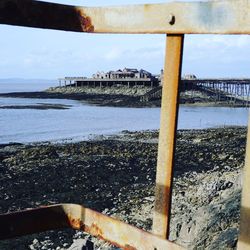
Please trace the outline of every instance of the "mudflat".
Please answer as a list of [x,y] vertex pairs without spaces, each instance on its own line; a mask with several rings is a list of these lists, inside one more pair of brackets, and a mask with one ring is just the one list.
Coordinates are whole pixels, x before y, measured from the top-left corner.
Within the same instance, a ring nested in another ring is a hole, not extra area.
[[[153,209],[158,138],[158,131],[133,132],[125,131],[121,134],[107,137],[103,136],[99,137],[94,140],[75,143],[54,144],[50,143],[28,144],[12,144],[0,146],[0,176],[1,182],[0,197],[0,212],[5,213],[33,207],[58,203],[77,203],[115,217],[146,230],[151,230]],[[246,128],[240,127],[199,130],[184,130],[178,131],[175,165],[170,238],[177,243],[189,249],[200,248],[204,249],[232,249],[236,246],[238,234],[242,171],[244,163],[246,136]],[[74,230],[62,230],[32,235],[8,241],[0,242],[0,249],[68,249],[81,246],[83,238],[90,238],[101,249],[112,249],[112,247]]]

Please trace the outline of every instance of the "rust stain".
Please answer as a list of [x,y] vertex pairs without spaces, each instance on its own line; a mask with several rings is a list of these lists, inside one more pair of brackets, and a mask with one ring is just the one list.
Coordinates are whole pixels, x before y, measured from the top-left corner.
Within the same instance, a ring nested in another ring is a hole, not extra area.
[[137,250],[137,249],[131,246],[126,244],[123,249],[126,250]]
[[94,32],[94,26],[90,17],[84,13],[84,10],[74,6],[62,5],[57,4],[38,1],[22,0],[0,0],[0,24],[7,24],[23,26],[32,27],[53,29],[60,30],[74,31],[79,32]]
[[152,4],[144,4],[144,11],[149,11],[152,6]]
[[92,24],[91,18],[83,13],[82,11],[78,10],[77,13],[82,29],[82,31],[87,32],[94,32],[94,26]]
[[128,250],[135,250],[137,249],[131,248],[123,248],[125,247],[117,242],[113,241],[108,238],[105,237],[103,232],[96,224],[92,224],[90,227],[86,225],[84,227],[84,231],[96,237],[105,241],[107,241],[111,244],[117,247]]
[[[157,244],[157,238],[153,235],[142,230],[129,226],[129,225],[98,213],[90,209],[85,215],[86,220],[79,218],[79,205],[71,204],[70,205],[64,204],[60,204],[51,206],[2,215],[0,215],[0,239],[7,239],[45,231],[72,227],[70,228],[81,230],[106,241],[122,249],[129,250],[136,250],[137,248],[129,244],[137,246],[145,246],[145,249],[149,248],[156,249],[152,244],[154,243],[160,246],[162,244]],[[169,243],[166,241],[164,245],[161,249],[168,249],[167,247]],[[69,208],[72,209],[72,213],[67,212]],[[129,242],[126,242],[127,237],[131,239]],[[38,220],[40,223],[34,223],[34,220]],[[88,222],[88,225],[83,224]],[[110,228],[111,225],[115,227]]]
[[72,228],[82,230],[84,229],[84,224],[80,219],[76,219],[72,217],[69,215],[68,216],[68,221]]
[[92,232],[90,233],[101,237],[103,237],[104,234],[102,230],[94,223],[89,227],[89,231]]

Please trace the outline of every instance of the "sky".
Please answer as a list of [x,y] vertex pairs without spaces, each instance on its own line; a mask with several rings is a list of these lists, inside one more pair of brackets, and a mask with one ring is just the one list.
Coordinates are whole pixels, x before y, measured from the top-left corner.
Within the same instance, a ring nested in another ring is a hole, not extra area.
[[[66,76],[90,76],[97,71],[108,71],[126,67],[144,69],[156,74],[163,68],[164,60],[165,41],[166,39],[165,35],[143,35],[91,34],[39,29],[0,25],[0,32],[1,36],[0,43],[0,78],[16,78],[55,79]],[[250,62],[249,58],[250,46],[250,36],[196,35],[186,35],[185,38],[183,64],[182,74],[194,74],[199,78],[210,77],[250,77]],[[45,0],[48,2],[55,2],[63,4],[67,4],[83,6],[99,6],[133,4],[167,2],[163,0],[95,0],[88,1],[83,0]]]

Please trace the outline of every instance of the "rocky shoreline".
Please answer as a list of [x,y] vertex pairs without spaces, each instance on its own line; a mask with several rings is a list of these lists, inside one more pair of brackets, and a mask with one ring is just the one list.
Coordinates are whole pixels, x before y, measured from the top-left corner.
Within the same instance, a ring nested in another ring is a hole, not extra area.
[[28,98],[49,99],[65,99],[81,101],[93,105],[103,106],[118,107],[160,107],[160,100],[150,102],[148,103],[140,102],[140,97],[131,95],[113,94],[106,94],[108,93],[101,94],[97,93],[73,92],[54,92],[42,91],[40,92],[17,92],[0,94],[0,97],[24,98]]
[[[94,88],[88,87],[83,87],[79,88],[73,87],[56,87],[50,88],[44,91],[36,92],[22,92],[4,93],[0,94],[0,97],[27,98],[33,98],[46,99],[50,98],[55,99],[68,99],[82,101],[91,104],[100,106],[123,107],[161,107],[161,99],[152,99],[148,101],[141,101],[141,97],[153,88],[138,86],[136,87],[98,87]],[[185,91],[180,93],[180,104],[186,105],[199,106],[233,107],[245,107],[244,103],[238,99],[232,103],[226,100],[222,101],[216,101],[214,96],[211,96],[204,92],[197,90],[192,91]]]
[[[0,177],[1,181],[0,198],[0,212],[4,213],[34,207],[58,203],[79,203],[147,230],[151,230],[152,222],[152,214],[154,202],[155,170],[157,153],[158,131],[130,132],[126,131],[122,134],[95,140],[75,143],[59,144],[46,143],[38,144],[0,145]],[[246,128],[234,127],[226,128],[199,130],[182,130],[178,132],[171,221],[171,240],[189,249],[234,249],[236,245],[238,234],[242,168],[244,163],[246,136]],[[89,238],[101,249],[113,249],[110,245],[96,240],[80,232],[72,230],[63,230],[43,233],[0,242],[0,249],[81,249],[83,242],[83,238]]]

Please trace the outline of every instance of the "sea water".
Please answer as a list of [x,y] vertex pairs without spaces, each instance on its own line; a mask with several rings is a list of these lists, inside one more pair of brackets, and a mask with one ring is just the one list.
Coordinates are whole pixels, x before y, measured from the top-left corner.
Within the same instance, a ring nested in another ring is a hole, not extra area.
[[[0,98],[0,106],[19,106],[32,105],[51,104],[68,105],[68,109],[57,110],[55,109],[42,110],[38,109],[0,109],[0,144],[15,142],[23,143],[32,142],[69,140],[78,141],[92,138],[98,135],[107,135],[119,133],[124,130],[134,131],[159,129],[160,123],[160,108],[129,108],[107,107],[99,107],[78,101],[62,99],[48,99],[14,98]],[[178,129],[198,129],[229,126],[246,126],[248,119],[248,109],[244,108],[206,107],[193,107],[181,106],[179,112]]]

